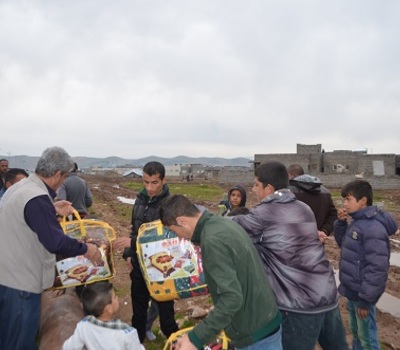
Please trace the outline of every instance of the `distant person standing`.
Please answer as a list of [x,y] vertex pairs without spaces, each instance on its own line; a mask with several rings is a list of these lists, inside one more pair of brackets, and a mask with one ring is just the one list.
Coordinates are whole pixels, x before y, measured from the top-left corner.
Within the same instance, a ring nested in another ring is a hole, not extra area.
[[88,208],[92,205],[93,201],[93,197],[89,187],[85,180],[78,176],[78,167],[77,163],[74,163],[74,167],[66,180],[60,187],[57,191],[57,200],[66,200],[72,203],[73,208],[78,211],[81,218],[85,217],[88,213]]
[[329,190],[323,186],[319,178],[306,174],[301,166],[297,164],[290,164],[287,169],[289,177],[289,184],[288,188],[294,193],[297,199],[307,204],[313,210],[317,224],[319,238],[322,244],[333,231],[333,227],[334,223],[337,218],[337,210],[334,204]]
[[9,164],[8,160],[6,159],[0,159],[0,190],[5,187],[5,176],[8,170]]
[[5,178],[5,185],[0,191],[0,199],[2,198],[7,189],[13,185],[24,178],[28,177],[29,175],[24,169],[16,168],[10,168],[7,172]]

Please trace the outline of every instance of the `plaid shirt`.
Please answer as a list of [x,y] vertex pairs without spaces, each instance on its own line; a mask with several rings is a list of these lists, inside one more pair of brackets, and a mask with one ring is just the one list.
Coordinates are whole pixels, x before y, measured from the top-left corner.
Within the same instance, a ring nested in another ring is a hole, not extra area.
[[102,321],[91,315],[84,317],[84,321],[85,320],[95,325],[106,328],[117,330],[123,330],[130,329],[133,328],[126,323],[118,319],[116,319],[109,321]]

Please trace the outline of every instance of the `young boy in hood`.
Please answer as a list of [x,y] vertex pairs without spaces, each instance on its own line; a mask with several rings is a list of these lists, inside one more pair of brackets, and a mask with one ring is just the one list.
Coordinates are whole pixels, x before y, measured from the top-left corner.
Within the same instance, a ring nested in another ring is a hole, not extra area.
[[339,210],[338,219],[334,224],[334,234],[336,241],[341,249],[341,257],[339,265],[339,278],[340,282],[339,293],[348,299],[347,304],[350,328],[353,336],[353,349],[379,349],[376,321],[376,312],[375,305],[385,289],[390,263],[390,245],[389,236],[395,234],[398,228],[395,220],[387,213],[380,210],[372,204],[373,200],[373,191],[371,186],[366,180],[354,180],[343,187],[340,194],[344,199],[344,208]]
[[222,213],[222,216],[227,216],[228,213],[234,209],[241,207],[245,207],[247,198],[245,189],[242,185],[238,184],[231,188],[228,193],[228,200],[224,200],[219,203],[219,205],[225,206],[225,208]]

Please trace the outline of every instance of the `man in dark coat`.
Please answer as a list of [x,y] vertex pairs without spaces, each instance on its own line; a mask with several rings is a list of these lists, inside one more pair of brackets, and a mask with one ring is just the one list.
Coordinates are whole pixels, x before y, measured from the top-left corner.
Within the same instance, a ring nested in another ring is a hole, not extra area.
[[287,169],[289,177],[289,188],[295,195],[297,199],[307,204],[312,210],[316,219],[319,237],[322,244],[333,231],[333,226],[334,222],[337,218],[337,210],[334,204],[329,190],[323,186],[319,178],[306,174],[301,166],[297,164],[292,164]]
[[[165,179],[165,168],[160,162],[148,162],[143,169],[143,181],[144,187],[138,195],[135,201],[132,214],[132,230],[130,238],[126,237],[120,238],[113,244],[116,249],[125,248],[123,256],[132,268],[130,276],[132,281],[131,288],[132,305],[133,307],[132,326],[137,329],[140,341],[143,343],[146,333],[147,312],[150,299],[150,295],[140,267],[136,250],[136,242],[139,229],[142,224],[160,219],[158,210],[162,202],[170,195],[168,186]],[[178,329],[174,316],[174,301],[158,302],[152,300],[152,303],[157,303],[160,319],[160,328],[167,338]]]
[[306,204],[296,199],[295,195],[288,189],[288,174],[285,166],[278,162],[268,162],[255,169],[255,174],[253,190],[260,202],[256,207],[250,210],[249,214],[234,216],[232,220],[238,223],[246,230],[256,247],[262,260],[267,278],[273,290],[283,317],[282,330],[282,342],[284,350],[304,350],[313,349],[318,342],[324,350],[343,350],[348,349],[345,332],[338,305],[338,296],[333,269],[318,238],[317,226],[313,212]]

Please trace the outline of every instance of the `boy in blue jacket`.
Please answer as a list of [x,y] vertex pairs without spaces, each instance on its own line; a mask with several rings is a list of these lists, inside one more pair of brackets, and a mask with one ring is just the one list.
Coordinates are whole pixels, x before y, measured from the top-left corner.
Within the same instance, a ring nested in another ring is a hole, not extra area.
[[354,180],[344,186],[341,191],[341,195],[344,199],[343,208],[338,210],[338,219],[334,224],[334,237],[341,250],[339,281],[340,279],[339,293],[348,299],[347,306],[349,313],[349,323],[353,338],[352,349],[379,349],[376,321],[376,310],[375,305],[384,291],[388,276],[390,253],[390,245],[389,236],[397,233],[397,223],[389,214],[380,210],[372,204],[373,200],[373,191],[371,185],[366,180]]

